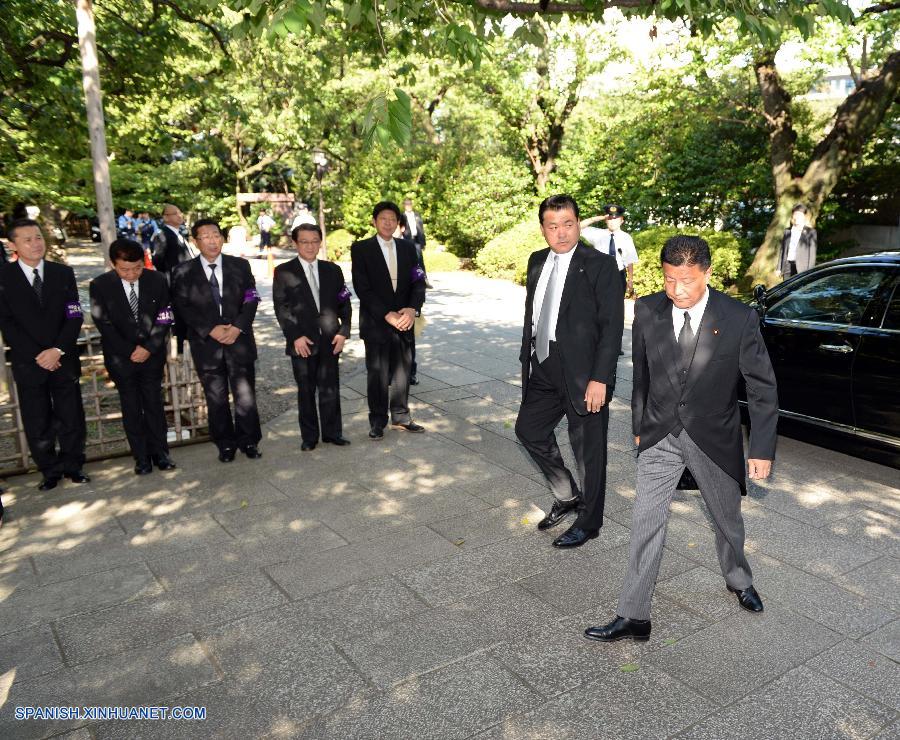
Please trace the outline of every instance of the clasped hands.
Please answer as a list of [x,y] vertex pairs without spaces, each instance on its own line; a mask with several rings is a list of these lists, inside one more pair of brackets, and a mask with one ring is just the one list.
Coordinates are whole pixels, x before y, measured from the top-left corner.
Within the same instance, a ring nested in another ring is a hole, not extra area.
[[209,336],[223,345],[231,345],[237,340],[241,333],[240,329],[233,325],[230,324],[226,325],[217,325],[209,332]]
[[[301,336],[293,342],[294,349],[298,356],[304,358],[308,358],[312,353],[313,342],[306,336]],[[339,334],[332,339],[333,354],[336,355],[340,354],[347,338]]]
[[387,323],[395,328],[399,331],[406,331],[412,328],[415,320],[415,309],[408,307],[397,311],[392,311],[387,313],[384,318]]
[[38,354],[35,359],[36,363],[42,368],[48,371],[55,371],[61,367],[61,352],[55,348],[49,348]]

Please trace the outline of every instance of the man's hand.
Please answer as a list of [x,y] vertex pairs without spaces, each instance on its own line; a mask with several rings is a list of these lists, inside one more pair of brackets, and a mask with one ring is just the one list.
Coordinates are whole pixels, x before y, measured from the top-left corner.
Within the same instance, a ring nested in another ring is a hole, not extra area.
[[402,317],[400,313],[395,311],[391,311],[385,315],[385,321],[390,325],[395,328],[399,329],[399,323]]
[[49,371],[54,371],[61,367],[60,360],[62,355],[58,349],[54,348],[49,348],[49,349],[42,351],[35,359],[38,365],[42,368]]
[[748,459],[748,477],[752,480],[766,479],[770,475],[772,466],[772,460]]
[[224,343],[223,340],[226,336],[229,325],[216,325],[208,334],[215,340],[221,343]]
[[400,310],[399,315],[400,313],[401,320],[397,328],[404,331],[411,329],[414,325],[416,314],[415,309],[408,307]]
[[640,446],[640,436],[635,436],[634,439],[635,446],[638,447]]
[[598,381],[589,381],[586,390],[584,399],[588,412],[595,413],[600,411],[602,407],[606,402],[606,384]]
[[241,331],[238,327],[231,325],[226,325],[224,335],[220,342],[225,345],[232,345],[239,338]]
[[309,357],[311,355],[312,343],[310,339],[305,336],[301,336],[293,342],[294,349],[298,356],[305,358]]
[[333,353],[335,356],[341,353],[347,337],[339,334],[332,339]]
[[130,356],[130,361],[137,363],[143,363],[149,358],[151,353],[146,349],[138,344],[135,348]]

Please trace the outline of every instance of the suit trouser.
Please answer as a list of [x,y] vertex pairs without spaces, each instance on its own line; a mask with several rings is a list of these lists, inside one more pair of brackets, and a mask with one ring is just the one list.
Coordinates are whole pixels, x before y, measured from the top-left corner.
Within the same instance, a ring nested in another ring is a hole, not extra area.
[[[212,440],[220,450],[226,449],[245,448],[250,445],[257,445],[261,439],[261,430],[255,394],[255,366],[251,364],[241,364],[231,361],[227,355],[218,368],[198,370],[198,375],[203,386],[207,403],[209,427]],[[229,387],[234,404],[234,417],[229,404]]]
[[[37,384],[23,384],[17,381],[17,388],[24,428],[32,458],[45,477],[59,477],[64,473],[79,471],[84,464],[85,454],[86,426],[80,387],[80,376],[74,376],[65,366],[47,374],[46,379]],[[57,453],[57,440],[60,448]]]
[[563,416],[567,417],[569,436],[574,455],[583,498],[574,525],[585,529],[597,529],[602,526],[605,496],[609,407],[606,403],[599,412],[579,415],[569,399],[556,342],[551,342],[549,357],[542,363],[538,363],[535,354],[531,358],[531,368],[525,397],[520,407],[515,430],[519,439],[544,474],[556,499],[567,500],[579,495],[579,487],[573,475],[565,466],[554,431]]
[[[330,351],[330,344],[325,349],[307,358],[291,357],[294,377],[298,388],[298,414],[301,437],[304,442],[315,443],[319,441],[319,424],[321,419],[322,438],[333,439],[342,436],[342,423],[339,390],[339,358]],[[318,391],[318,415],[316,407],[316,395]],[[328,352],[323,356],[322,351]]]
[[417,374],[416,349],[415,344],[415,338],[413,337],[411,344],[411,352],[410,375],[414,378]]
[[389,406],[391,422],[395,424],[409,423],[411,419],[408,404],[409,382],[411,363],[411,341],[392,330],[389,339],[383,342],[364,340],[367,372],[367,390],[370,426],[381,428],[387,427]]
[[167,432],[167,425],[162,394],[162,381],[165,368],[165,354],[161,357],[152,357],[143,363],[133,363],[132,373],[121,374],[110,371],[110,375],[115,384],[119,395],[123,419],[123,425],[132,454],[135,458],[141,460],[153,455],[167,454],[169,450],[166,438]]
[[740,509],[741,496],[738,482],[725,473],[692,440],[685,429],[676,437],[670,434],[654,446],[640,453],[638,460],[636,497],[633,510],[627,571],[618,609],[618,616],[640,620],[650,619],[650,607],[662,556],[671,503],[678,482],[685,468],[689,468],[697,482],[702,496],[713,521],[717,555],[726,584],[741,591],[752,584],[752,573],[744,552],[744,527]]

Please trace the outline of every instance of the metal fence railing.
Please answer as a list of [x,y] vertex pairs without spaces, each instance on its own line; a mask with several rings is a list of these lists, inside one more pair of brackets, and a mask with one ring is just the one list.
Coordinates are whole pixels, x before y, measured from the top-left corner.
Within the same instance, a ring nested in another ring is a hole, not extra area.
[[[88,460],[97,460],[129,453],[122,423],[122,416],[117,392],[104,367],[99,331],[87,321],[83,326],[78,342],[82,364],[81,388],[87,427],[86,453]],[[174,349],[175,338],[171,338],[169,355],[163,378],[163,390],[170,446],[208,440],[207,417],[205,399],[187,347],[182,354],[175,356]],[[10,364],[6,361],[0,377],[0,477],[26,472],[33,467],[25,436],[18,396]]]

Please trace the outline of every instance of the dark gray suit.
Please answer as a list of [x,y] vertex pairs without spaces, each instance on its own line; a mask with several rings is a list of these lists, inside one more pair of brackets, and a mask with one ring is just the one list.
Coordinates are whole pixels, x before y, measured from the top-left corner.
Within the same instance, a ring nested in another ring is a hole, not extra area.
[[796,251],[795,260],[789,262],[788,255],[791,233],[791,227],[787,228],[783,236],[779,259],[779,268],[785,278],[811,268],[815,265],[817,249],[817,233],[815,229],[804,225],[800,236]]

